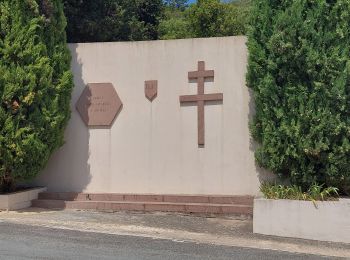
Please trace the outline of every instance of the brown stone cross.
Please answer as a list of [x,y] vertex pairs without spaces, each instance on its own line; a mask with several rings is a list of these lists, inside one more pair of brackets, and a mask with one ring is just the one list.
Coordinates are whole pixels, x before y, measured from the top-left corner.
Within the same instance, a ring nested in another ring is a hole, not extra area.
[[188,75],[189,80],[196,79],[198,88],[198,95],[186,95],[180,96],[180,103],[196,102],[197,107],[198,107],[197,111],[198,115],[198,145],[203,146],[205,143],[205,120],[204,109],[206,101],[223,101],[223,94],[221,93],[209,94],[205,94],[204,92],[205,78],[214,78],[214,70],[205,70],[205,61],[198,61],[198,71],[189,72]]

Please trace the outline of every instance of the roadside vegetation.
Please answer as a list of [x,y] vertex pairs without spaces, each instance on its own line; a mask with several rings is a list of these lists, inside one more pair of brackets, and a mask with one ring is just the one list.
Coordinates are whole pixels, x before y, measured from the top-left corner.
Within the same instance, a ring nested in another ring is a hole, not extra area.
[[66,44],[66,35],[65,30],[66,22],[63,11],[63,6],[60,0],[1,0],[0,5],[0,130],[0,193],[14,191],[18,182],[32,179],[43,169],[52,153],[63,144],[64,130],[70,116],[70,103],[73,79],[70,69],[70,54]]
[[[259,146],[255,154],[257,163],[261,166],[275,173],[278,177],[291,183],[292,187],[276,190],[285,191],[292,190],[296,187],[307,194],[309,190],[315,188],[314,183],[321,184],[324,192],[333,191],[335,186],[341,195],[350,195],[350,53],[350,2],[346,0],[336,0],[332,1],[322,0],[314,1],[306,0],[290,1],[252,0],[250,24],[248,34],[249,61],[247,79],[247,83],[254,93],[256,108],[256,114],[251,124],[251,133]],[[267,188],[263,187],[264,191],[271,190]]]
[[302,190],[300,186],[294,185],[289,186],[285,185],[281,185],[272,183],[263,183],[260,188],[261,191],[266,199],[280,199],[295,200],[316,201],[320,201],[337,200],[339,195],[338,193],[338,189],[334,187],[324,187],[324,185],[313,184],[305,191]]
[[249,18],[250,2],[246,0],[240,1],[221,2],[217,0],[200,0],[196,3],[188,6],[184,3],[176,4],[173,2],[168,3],[165,7],[164,16],[159,25],[159,39],[166,39],[193,38],[202,37],[214,37],[240,35],[245,35],[247,28]]
[[98,42],[121,41],[154,40],[158,40],[158,26],[163,14],[163,4],[162,0],[102,0],[98,1],[94,0],[63,0],[64,5],[64,9],[68,24],[67,29],[67,34],[68,42]]
[[189,5],[186,0],[105,0],[101,1],[91,0],[63,0],[65,13],[68,21],[67,34],[68,38],[68,42],[88,42],[129,41],[171,39],[241,35],[246,33],[249,16],[250,0],[235,0],[223,2],[219,0],[199,0],[195,3]]

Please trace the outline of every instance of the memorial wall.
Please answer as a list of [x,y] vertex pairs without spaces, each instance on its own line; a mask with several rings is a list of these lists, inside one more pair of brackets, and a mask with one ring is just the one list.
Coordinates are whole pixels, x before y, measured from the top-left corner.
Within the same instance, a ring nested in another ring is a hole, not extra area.
[[66,144],[54,154],[40,176],[35,182],[39,185],[47,186],[49,191],[64,192],[117,193],[250,195],[257,195],[263,173],[255,166],[254,153],[254,145],[250,137],[248,123],[254,112],[254,106],[248,89],[245,84],[247,58],[246,37],[225,37],[219,38],[139,42],[70,44],[75,85],[71,104],[72,116],[65,135]]

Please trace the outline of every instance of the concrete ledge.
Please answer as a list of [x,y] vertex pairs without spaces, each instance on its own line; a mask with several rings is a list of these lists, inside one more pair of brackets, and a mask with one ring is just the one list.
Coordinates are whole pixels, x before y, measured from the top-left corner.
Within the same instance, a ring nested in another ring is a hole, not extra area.
[[27,208],[31,206],[32,204],[32,200],[38,199],[39,192],[40,193],[46,191],[46,188],[33,188],[35,189],[30,189],[22,191],[9,194],[1,195],[0,196],[0,210],[17,210]]
[[309,201],[280,200],[254,199],[254,209],[253,232],[266,235],[298,238],[325,241],[346,243],[350,243],[350,199],[341,199],[337,201],[317,202],[315,207],[314,203]]

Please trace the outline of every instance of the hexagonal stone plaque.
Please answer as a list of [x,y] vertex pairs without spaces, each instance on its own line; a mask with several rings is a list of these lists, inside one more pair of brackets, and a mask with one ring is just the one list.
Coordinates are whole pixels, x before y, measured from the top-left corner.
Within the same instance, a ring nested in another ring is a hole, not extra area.
[[112,83],[89,83],[84,90],[81,95],[76,105],[76,107],[83,120],[87,126],[97,126],[106,127],[111,126],[116,116],[120,111],[123,105]]

